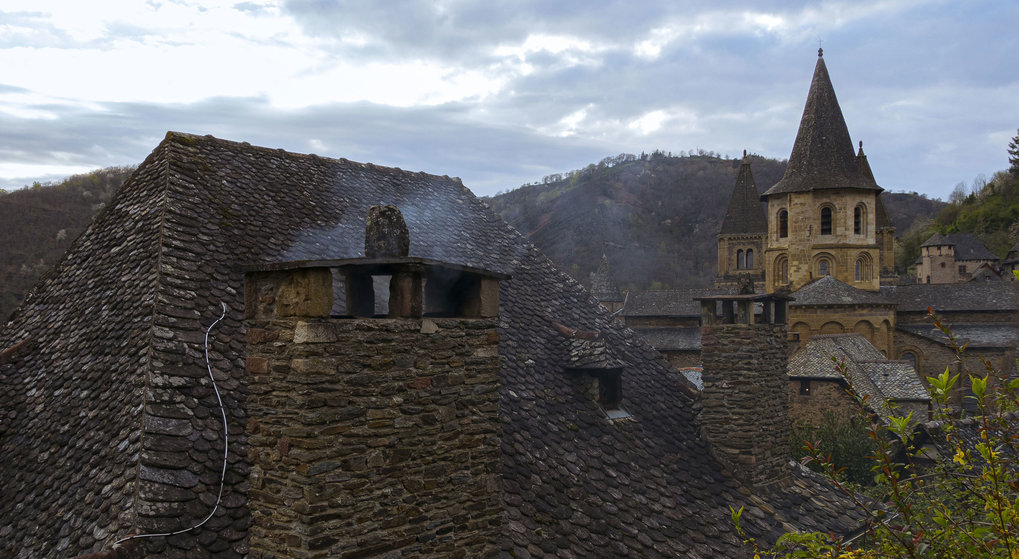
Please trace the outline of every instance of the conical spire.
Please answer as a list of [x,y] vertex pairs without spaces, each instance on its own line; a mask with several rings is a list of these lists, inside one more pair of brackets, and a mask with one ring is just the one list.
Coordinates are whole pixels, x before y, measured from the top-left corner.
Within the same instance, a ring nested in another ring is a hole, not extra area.
[[848,130],[827,71],[820,48],[818,58],[796,139],[792,150],[784,177],[763,195],[767,196],[789,192],[804,192],[814,190],[851,188],[855,189],[882,190],[875,182],[872,175],[859,169]]
[[761,196],[756,186],[751,170],[750,163],[744,150],[744,156],[740,166],[734,189],[719,234],[746,234],[767,233],[767,219],[760,200]]
[[596,271],[590,274],[591,286],[591,293],[599,302],[622,302],[623,298],[619,289],[613,278],[607,256],[603,254],[601,261]]

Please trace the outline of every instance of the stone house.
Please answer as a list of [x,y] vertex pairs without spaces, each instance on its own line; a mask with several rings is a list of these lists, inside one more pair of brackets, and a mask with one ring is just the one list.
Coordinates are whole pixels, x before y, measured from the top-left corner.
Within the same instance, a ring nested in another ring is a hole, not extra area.
[[[698,394],[663,358],[453,178],[170,132],[0,330],[0,480],[0,556],[20,558],[108,553],[112,543],[131,534],[164,534],[126,542],[136,555],[155,557],[489,556],[494,557],[737,557],[749,554],[729,520],[729,506],[744,507],[747,533],[766,544],[790,528],[848,533],[860,525],[834,491],[797,466],[783,462],[782,431],[749,439],[710,418],[752,421],[751,390],[729,407],[722,387],[742,382],[747,363],[769,363],[747,388],[784,394],[787,327],[784,323],[713,325],[704,392]],[[405,251],[379,257],[365,240],[366,215],[379,203],[401,209],[408,235]],[[787,400],[770,398],[769,414],[782,418]],[[752,339],[768,352],[742,352],[739,340]]]
[[[854,411],[858,402],[846,391],[850,388],[859,398],[865,398],[870,411],[880,416],[890,413],[905,415],[912,412],[916,422],[929,419],[930,398],[911,363],[889,360],[860,333],[828,334],[814,336],[796,351],[790,359],[787,371],[790,380],[788,393],[790,417],[793,422],[819,423],[826,411]],[[844,374],[835,366],[844,365]],[[885,402],[890,402],[895,408],[890,410]]]
[[999,260],[975,235],[966,233],[956,233],[944,235],[939,233],[931,237],[921,245],[921,255],[916,271],[917,283],[933,284],[966,282],[978,278],[978,270],[984,267],[989,268],[996,274]]

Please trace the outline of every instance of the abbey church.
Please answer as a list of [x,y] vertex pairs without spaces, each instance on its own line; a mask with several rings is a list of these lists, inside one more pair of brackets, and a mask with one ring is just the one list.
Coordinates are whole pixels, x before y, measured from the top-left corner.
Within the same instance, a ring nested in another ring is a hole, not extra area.
[[795,299],[790,306],[790,335],[803,347],[813,336],[854,333],[862,335],[888,359],[910,361],[922,377],[932,375],[949,366],[959,369],[943,335],[925,318],[928,306],[943,315],[972,349],[988,354],[1001,367],[1013,368],[1019,316],[1014,282],[918,284],[900,285],[894,270],[894,228],[882,203],[881,192],[860,143],[854,148],[820,49],[800,125],[783,178],[759,195],[747,158],[741,164],[731,200],[718,237],[718,274],[715,288],[732,289],[744,273],[768,293],[790,291]]
[[[960,342],[1004,370],[1014,370],[1019,334],[1018,281],[1000,281],[1011,274],[990,273],[976,274],[964,270],[990,270],[994,256],[963,248],[964,240],[934,237],[923,246],[927,257],[918,264],[941,272],[924,272],[924,282],[903,282],[894,271],[894,228],[882,201],[882,193],[863,150],[863,143],[853,144],[820,49],[799,127],[783,178],[760,193],[745,153],[717,239],[717,273],[714,293],[732,292],[751,283],[758,292],[792,294],[789,310],[789,335],[793,352],[811,351],[822,343],[858,347],[861,337],[869,343],[867,362],[883,357],[876,382],[915,386],[919,378],[936,375],[948,368],[961,373],[979,366],[959,363],[947,337],[930,322],[929,307],[950,323]],[[681,371],[700,368],[699,308],[693,300],[712,290],[688,289],[630,294],[620,311],[627,325],[642,334]],[[791,400],[804,402],[816,395],[816,382],[831,377],[830,355],[821,360],[793,358],[790,362]],[[624,300],[607,296],[603,277],[595,296],[604,303]],[[801,370],[791,364],[808,361],[817,364],[813,370]],[[947,262],[953,254],[958,262]]]

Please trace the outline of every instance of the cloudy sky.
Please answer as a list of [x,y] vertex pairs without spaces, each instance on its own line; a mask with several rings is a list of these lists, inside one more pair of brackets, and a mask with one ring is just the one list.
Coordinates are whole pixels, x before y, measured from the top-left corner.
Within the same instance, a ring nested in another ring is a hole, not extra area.
[[147,0],[3,0],[0,13],[0,188],[10,189],[106,166],[140,163],[170,129],[459,177],[479,195],[492,194],[625,152],[709,150],[734,156],[746,149],[769,157],[788,158],[820,43],[853,140],[862,140],[878,182],[888,190],[911,190],[946,199],[955,185],[1007,167],[1006,145],[1019,127],[1019,3],[1008,0],[747,1],[451,0]]

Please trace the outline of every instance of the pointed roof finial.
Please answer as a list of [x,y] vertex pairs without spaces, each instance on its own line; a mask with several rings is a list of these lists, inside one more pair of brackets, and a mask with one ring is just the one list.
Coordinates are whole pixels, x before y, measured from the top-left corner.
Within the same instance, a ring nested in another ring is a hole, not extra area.
[[746,159],[747,155],[747,152],[745,148],[743,151],[743,159]]
[[818,52],[818,56],[819,58],[823,57],[823,48],[820,48],[819,46]]

